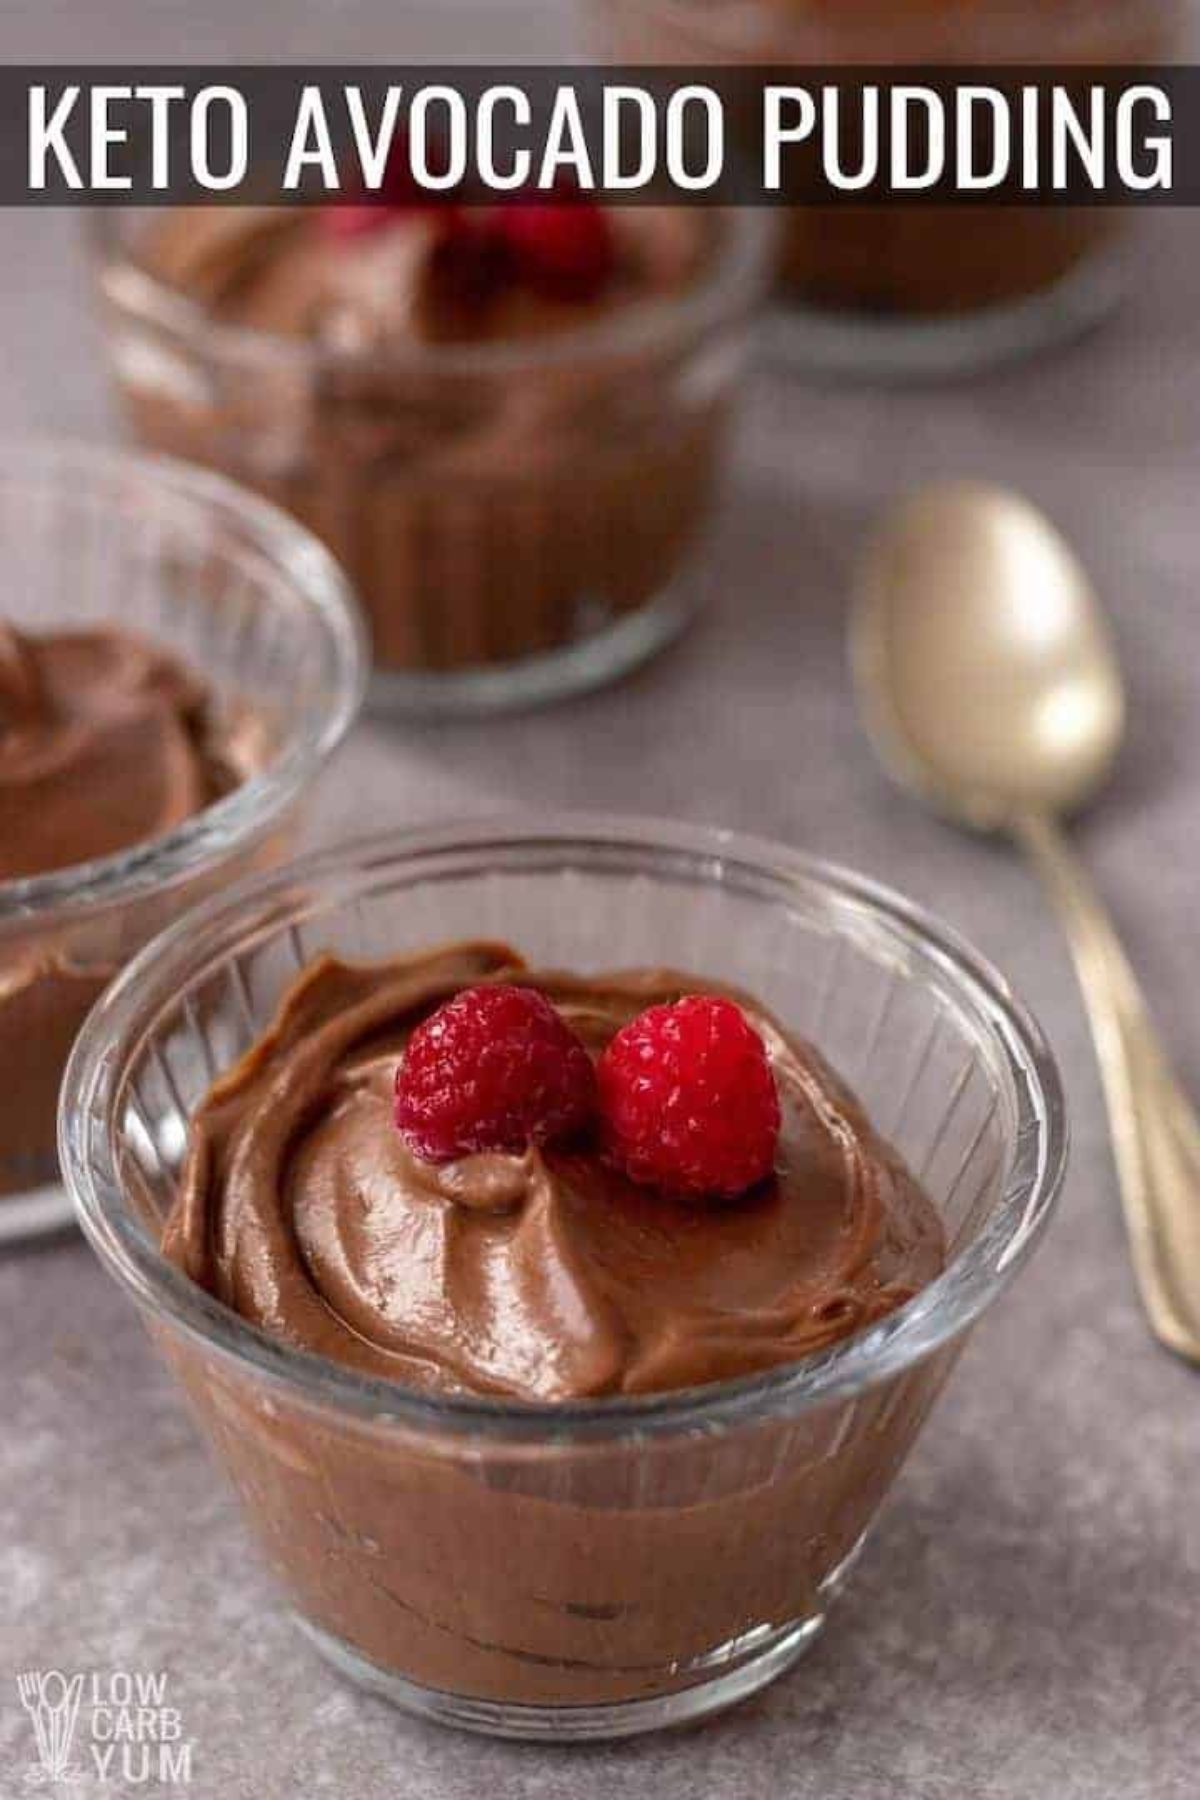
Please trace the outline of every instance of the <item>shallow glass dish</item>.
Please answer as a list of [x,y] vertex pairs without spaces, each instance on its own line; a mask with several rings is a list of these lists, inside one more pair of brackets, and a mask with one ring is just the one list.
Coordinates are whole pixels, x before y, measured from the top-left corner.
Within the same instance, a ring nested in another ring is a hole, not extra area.
[[220,477],[169,462],[93,448],[19,443],[0,447],[0,541],[4,545],[5,579],[0,618],[31,635],[110,623],[164,648],[205,679],[216,714],[247,712],[255,722],[257,773],[168,833],[115,854],[50,873],[0,882],[0,1061],[6,1094],[0,1113],[0,1243],[69,1221],[71,1205],[56,1178],[55,1117],[58,1083],[74,1033],[101,990],[132,953],[197,899],[247,870],[279,862],[291,844],[302,797],[356,715],[366,674],[362,626],[348,586],[325,550],[284,515]]
[[[1058,1074],[1037,1029],[996,973],[935,920],[878,886],[777,847],[707,829],[579,818],[405,834],[320,856],[210,902],[147,949],[94,1012],[71,1060],[61,1112],[61,1152],[84,1229],[104,1264],[137,1305],[226,1468],[304,1632],[350,1678],[408,1708],[483,1733],[563,1741],[625,1735],[696,1718],[749,1695],[791,1665],[813,1640],[968,1332],[1039,1239],[1062,1180],[1067,1140]],[[833,1348],[768,1374],[662,1395],[551,1405],[423,1395],[290,1348],[248,1325],[169,1265],[158,1249],[161,1221],[176,1197],[190,1114],[212,1081],[264,1030],[295,971],[323,949],[363,960],[479,933],[507,938],[538,963],[584,970],[663,962],[742,984],[824,1049],[919,1176],[943,1216],[951,1253],[944,1273],[892,1316]]]
[[110,364],[123,411],[138,441],[220,468],[289,509],[326,541],[352,578],[371,624],[374,654],[371,700],[382,711],[424,715],[485,713],[555,699],[615,678],[664,646],[690,620],[698,591],[691,575],[726,459],[728,431],[753,310],[766,287],[773,230],[768,214],[710,213],[714,244],[702,270],[681,293],[654,296],[547,336],[474,342],[424,342],[355,353],[307,338],[229,324],[154,271],[148,233],[163,216],[127,208],[96,213],[91,220]]

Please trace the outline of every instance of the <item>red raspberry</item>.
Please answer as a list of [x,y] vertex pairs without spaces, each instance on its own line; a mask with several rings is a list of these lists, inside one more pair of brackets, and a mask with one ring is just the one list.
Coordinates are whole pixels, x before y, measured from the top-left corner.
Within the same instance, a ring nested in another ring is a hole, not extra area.
[[421,216],[430,218],[441,235],[449,235],[459,227],[460,210],[456,203],[420,193],[411,199],[381,198],[331,203],[321,208],[321,224],[330,237],[339,242],[348,242],[391,226],[400,220]]
[[615,255],[611,225],[603,208],[582,197],[563,200],[548,197],[515,202],[500,209],[504,235],[514,257],[519,275],[533,288],[553,298],[580,301],[598,295],[612,271]]
[[322,206],[320,217],[322,227],[331,238],[340,241],[348,241],[370,233],[389,222],[395,214],[390,206],[364,201],[340,201]]
[[464,989],[440,1007],[412,1033],[395,1079],[395,1122],[404,1140],[416,1155],[434,1163],[484,1151],[520,1153],[530,1144],[560,1139],[586,1124],[595,1112],[595,1073],[587,1050],[544,996],[531,988],[499,984]]
[[713,996],[688,996],[671,1005],[654,1006],[642,1013],[612,1039],[597,1067],[606,1148],[612,1160],[634,1181],[683,1195],[737,1196],[772,1172],[780,1121],[780,1108],[774,1079],[762,1039],[733,1002]]
[[[348,241],[376,231],[415,213],[430,212],[443,232],[452,229],[457,221],[458,207],[453,194],[423,189],[411,171],[407,139],[400,134],[393,143],[379,187],[373,194],[364,188],[358,189],[358,196],[330,202],[321,207],[321,223],[330,236],[338,241]],[[444,157],[435,145],[430,152],[430,164],[436,170],[444,165]]]
[[512,252],[499,226],[495,212],[490,209],[458,209],[442,224],[440,238],[434,250],[429,270],[431,290],[440,308],[475,310],[486,306],[506,285],[512,273]]

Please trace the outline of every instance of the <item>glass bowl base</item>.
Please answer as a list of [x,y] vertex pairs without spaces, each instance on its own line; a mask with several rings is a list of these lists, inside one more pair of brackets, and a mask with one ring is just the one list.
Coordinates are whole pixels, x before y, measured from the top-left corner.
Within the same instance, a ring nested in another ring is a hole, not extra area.
[[799,304],[775,306],[763,323],[762,352],[769,365],[843,379],[890,380],[952,379],[996,367],[1070,341],[1102,322],[1118,306],[1128,286],[1129,258],[1121,244],[1091,257],[1054,285],[1018,301],[969,314],[919,318],[823,309]]
[[[758,1647],[729,1667],[681,1690],[655,1697],[594,1705],[536,1706],[476,1698],[425,1687],[367,1660],[358,1650],[294,1612],[293,1621],[324,1658],[356,1685],[412,1714],[481,1735],[521,1741],[567,1744],[619,1739],[696,1722],[751,1697],[793,1666],[818,1638],[825,1621],[825,1612],[818,1612],[769,1634]],[[737,1654],[730,1645],[716,1655]]]
[[682,633],[697,612],[697,596],[688,583],[672,584],[654,599],[609,624],[557,649],[507,663],[436,671],[390,669],[376,666],[372,673],[367,702],[368,712],[377,717],[437,718],[486,716],[549,704],[614,682],[657,654]]

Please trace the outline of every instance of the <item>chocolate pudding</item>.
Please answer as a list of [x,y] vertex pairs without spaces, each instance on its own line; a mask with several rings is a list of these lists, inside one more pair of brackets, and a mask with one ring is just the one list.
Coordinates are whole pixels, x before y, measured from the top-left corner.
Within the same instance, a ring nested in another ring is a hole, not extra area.
[[[166,653],[115,628],[80,629],[39,636],[21,634],[0,622],[0,884],[62,871],[150,841],[175,827],[245,779],[258,756],[252,722],[215,718],[205,683]],[[21,1188],[52,1164],[58,1082],[78,1026],[116,969],[114,963],[82,954],[58,932],[33,927],[0,943],[0,1065],[6,1070],[0,1107],[0,1193]]]
[[[523,1404],[553,1409],[606,1397],[663,1395],[795,1363],[888,1316],[942,1271],[946,1248],[939,1214],[817,1053],[745,996],[733,996],[764,1050],[778,1097],[778,1137],[771,1171],[735,1198],[686,1197],[640,1185],[617,1168],[596,1127],[559,1142],[429,1163],[396,1130],[392,1090],[415,1033],[444,1002],[482,984],[507,983],[542,994],[595,1060],[647,1009],[730,990],[662,969],[585,977],[532,971],[507,946],[476,942],[369,966],[319,958],[288,991],[273,1025],[195,1111],[186,1169],[163,1249],[190,1277],[272,1339],[441,1402],[477,1398]],[[413,1433],[410,1452],[374,1434],[369,1420],[301,1406],[185,1342],[165,1341],[281,1575],[322,1631],[378,1665],[427,1686],[522,1704],[595,1703],[681,1689],[736,1649],[740,1634],[810,1616],[837,1581],[933,1397],[947,1365],[937,1358],[845,1409],[752,1423],[722,1447],[701,1433],[614,1443],[563,1438],[564,1457],[501,1440],[475,1459],[468,1443]]]
[[[649,607],[666,592],[707,517],[732,384],[727,329],[743,322],[745,295],[715,325],[686,311],[718,278],[730,226],[713,215],[670,209],[605,209],[580,203],[581,227],[560,223],[576,206],[174,210],[158,217],[105,275],[119,385],[134,429],[144,442],[223,469],[280,502],[325,539],[354,580],[370,618],[378,667],[420,676],[501,669],[589,638]],[[560,232],[544,255],[537,233]],[[696,363],[710,346],[717,361]]]
[[[782,81],[791,69],[800,80],[823,69],[977,68],[994,78],[1002,69],[1138,68],[1170,60],[1178,39],[1178,0],[928,0],[670,0],[598,0],[611,50],[621,59],[652,64],[765,65]],[[962,319],[1050,294],[1089,261],[1114,251],[1130,227],[1131,212],[1095,207],[915,203],[808,205],[802,168],[796,206],[787,212],[780,242],[778,286],[782,295],[807,306],[884,322]]]

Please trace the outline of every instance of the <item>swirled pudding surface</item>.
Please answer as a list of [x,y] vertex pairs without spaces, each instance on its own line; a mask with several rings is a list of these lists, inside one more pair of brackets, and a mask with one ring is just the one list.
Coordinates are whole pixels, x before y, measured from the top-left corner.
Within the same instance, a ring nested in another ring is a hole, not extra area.
[[782,1125],[774,1175],[734,1201],[684,1200],[634,1185],[615,1170],[588,1137],[561,1147],[473,1155],[435,1167],[414,1156],[394,1127],[392,1097],[396,1067],[412,1030],[449,996],[486,980],[533,986],[548,998],[595,1056],[643,1008],[691,993],[729,991],[670,970],[642,970],[587,977],[531,970],[504,944],[458,944],[383,964],[350,965],[322,957],[297,978],[274,1024],[197,1110],[180,1199],[166,1230],[165,1247],[189,1274],[245,1318],[292,1345],[428,1390],[544,1401],[673,1390],[787,1363],[858,1330],[902,1304],[942,1269],[945,1245],[937,1212],[815,1051],[785,1033],[757,1003],[736,996],[766,1044],[781,1099]]
[[38,875],[112,854],[171,830],[234,785],[241,776],[235,751],[217,743],[206,685],[171,656],[117,628],[78,629],[39,636],[25,635],[0,622],[0,881]]
[[[113,624],[28,635],[0,621],[0,884],[61,871],[143,845],[174,829],[255,772],[268,751],[266,724],[247,709],[217,708],[205,682],[168,653]],[[123,959],[171,915],[148,893],[135,904],[77,916],[36,911],[12,925],[0,946],[0,1065],[7,1071],[0,1106],[0,1194],[23,1190],[53,1173],[56,1103],[63,1067],[76,1031]]]

